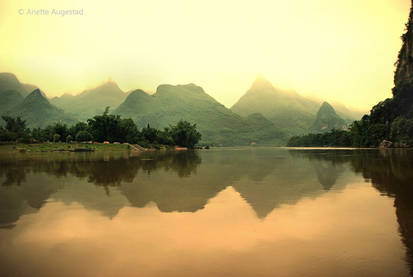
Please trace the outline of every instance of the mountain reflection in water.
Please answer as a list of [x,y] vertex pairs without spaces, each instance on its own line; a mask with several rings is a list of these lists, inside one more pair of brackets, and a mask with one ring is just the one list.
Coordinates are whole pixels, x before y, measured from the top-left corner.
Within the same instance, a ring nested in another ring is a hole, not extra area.
[[[258,239],[272,241],[275,237],[284,238],[285,242],[279,242],[283,249],[290,247],[287,242],[294,236],[301,237],[296,243],[309,239],[317,241],[317,230],[304,230],[299,234],[294,225],[334,227],[316,213],[328,209],[334,210],[334,202],[325,200],[345,193],[346,197],[350,196],[349,189],[367,196],[366,188],[359,184],[360,180],[369,183],[383,195],[373,201],[390,197],[394,202],[399,230],[406,251],[407,263],[412,271],[413,228],[413,152],[408,150],[392,151],[362,150],[303,150],[267,148],[232,148],[198,152],[155,152],[133,155],[126,153],[60,153],[44,155],[22,154],[0,157],[0,266],[7,275],[29,275],[31,265],[39,270],[39,276],[55,274],[69,276],[78,274],[62,264],[51,269],[40,262],[30,261],[27,271],[14,271],[22,255],[17,249],[9,250],[15,254],[9,256],[5,249],[25,231],[37,234],[34,227],[29,228],[35,218],[29,216],[42,212],[42,220],[46,221],[58,218],[63,223],[81,226],[82,211],[90,211],[118,223],[125,214],[131,215],[131,208],[138,208],[136,220],[143,220],[142,233],[161,232],[154,227],[176,226],[182,244],[200,243],[200,249],[193,252],[212,251],[213,241],[227,247],[227,255],[241,255],[242,251],[237,254],[231,253],[252,239]],[[154,276],[190,276],[196,273],[233,276],[220,270],[230,270],[231,259],[224,265],[209,257],[209,262],[215,261],[218,271],[214,272],[198,268],[188,252],[178,254],[172,250],[173,255],[181,255],[182,259],[174,264],[178,268],[185,268],[189,272],[158,271],[148,265],[152,262],[141,260],[148,268],[143,275]],[[308,276],[317,276],[334,273],[338,277],[356,273],[374,276],[395,272],[395,268],[378,263],[381,267],[367,271],[359,264],[352,269],[344,269],[327,257],[328,267],[320,260],[304,270]],[[294,271],[290,261],[277,255],[270,246],[261,245],[263,253],[274,255],[280,266],[278,274],[288,276],[300,276],[300,270]],[[290,222],[286,216],[292,207],[298,207],[307,203],[309,211],[313,210],[314,214],[306,214],[305,209],[298,214],[293,213],[288,216],[301,218],[302,222]],[[199,237],[192,237],[198,225],[204,227],[200,214],[206,215],[206,220],[215,233],[198,233]],[[266,276],[275,274],[270,269],[259,272],[245,270],[244,274],[234,271],[234,276],[254,274]],[[56,253],[63,251],[67,258],[66,243],[70,242],[60,238],[59,244],[54,245]],[[232,218],[231,225],[239,234],[228,233],[222,225],[227,218]],[[275,223],[262,232],[253,228],[270,222]],[[79,213],[76,217],[62,217],[72,208]],[[252,248],[253,257],[265,261],[258,249]],[[314,201],[327,201],[328,207],[311,206]],[[349,202],[342,202],[349,206],[349,211],[340,208],[344,215],[361,206],[350,206]],[[128,223],[122,221],[121,230],[126,237]],[[252,215],[257,222],[248,227],[246,221]],[[133,268],[129,262],[136,261],[130,257],[122,266]],[[103,272],[90,269],[87,274],[98,275]],[[34,238],[27,235],[32,241],[48,239],[42,236]],[[219,208],[214,215],[223,214],[219,218],[207,213]],[[83,262],[70,255],[74,264]],[[174,245],[180,251],[190,251],[186,248]],[[165,256],[156,254],[160,264]],[[74,251],[90,251],[78,246]],[[244,243],[231,243],[238,237]],[[122,275],[135,275],[130,272],[121,271]],[[349,215],[348,224],[357,214]],[[300,254],[305,255],[306,251],[303,245]],[[399,267],[399,276],[406,273]],[[42,251],[32,245],[33,251]],[[60,274],[65,267],[69,272]],[[153,204],[159,212],[154,214]],[[186,257],[189,264],[182,264]],[[238,256],[240,262],[246,257]],[[353,195],[356,204],[358,195]],[[204,245],[209,240],[212,246]],[[290,254],[299,259],[299,254]],[[334,272],[339,267],[343,272]],[[237,199],[243,199],[245,206]],[[160,252],[168,250],[159,247]],[[131,230],[139,230],[130,225]],[[103,258],[96,255],[97,261]],[[150,251],[142,246],[144,251]]]

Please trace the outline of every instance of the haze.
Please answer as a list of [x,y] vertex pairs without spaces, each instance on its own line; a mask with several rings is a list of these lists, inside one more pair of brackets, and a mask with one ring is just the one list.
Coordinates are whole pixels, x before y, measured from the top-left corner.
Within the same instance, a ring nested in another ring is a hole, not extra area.
[[[132,1],[120,0],[107,3],[100,1],[35,1],[4,1],[0,1],[0,71],[15,73],[22,82],[36,84],[50,96],[57,96],[66,93],[78,93],[86,88],[95,86],[110,77],[125,91],[138,88],[153,92],[159,84],[166,83],[176,84],[195,83],[201,86],[212,96],[229,107],[248,89],[257,74],[261,73],[276,86],[295,90],[304,95],[309,95],[331,101],[339,101],[349,106],[367,110],[379,101],[391,96],[394,66],[401,43],[400,36],[403,32],[410,5],[410,0],[366,0],[362,1],[344,0],[329,1],[325,0],[186,1]],[[83,15],[60,16],[19,14],[19,9],[83,9]]]

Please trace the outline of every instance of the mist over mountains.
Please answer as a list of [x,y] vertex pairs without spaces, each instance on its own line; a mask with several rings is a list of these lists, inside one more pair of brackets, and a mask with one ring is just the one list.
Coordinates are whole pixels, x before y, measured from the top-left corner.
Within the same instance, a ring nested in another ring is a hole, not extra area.
[[[107,106],[111,107],[111,113],[120,115],[125,118],[132,118],[140,128],[148,126],[159,128],[167,127],[181,120],[185,120],[196,124],[202,135],[202,142],[214,145],[248,145],[252,143],[264,145],[284,145],[289,137],[311,131],[320,132],[334,128],[342,128],[347,123],[359,118],[356,112],[347,108],[343,105],[334,104],[335,108],[322,102],[304,97],[295,92],[286,91],[276,88],[263,77],[259,76],[248,90],[230,110],[205,92],[202,88],[194,84],[178,85],[160,85],[154,94],[150,94],[138,89],[127,93],[121,90],[115,82],[110,80],[94,88],[86,90],[76,95],[65,94],[59,97],[48,98],[42,91],[35,86],[20,83],[15,75],[8,73],[0,73],[0,115],[19,116],[26,120],[28,127],[43,127],[56,122],[72,124],[78,121],[83,121],[103,112]],[[325,111],[325,104],[330,108]]]
[[[252,113],[260,112],[288,136],[308,133],[310,131],[322,131],[312,128],[317,118],[317,114],[322,106],[323,102],[308,98],[302,96],[296,92],[292,91],[286,91],[275,87],[267,80],[262,76],[258,76],[250,88],[231,108],[232,111],[243,116],[246,116]],[[343,105],[337,105],[337,115],[334,108],[330,105],[334,111],[331,115],[339,118],[348,123],[363,116],[356,111],[348,109]]]
[[51,103],[57,107],[76,115],[79,120],[85,120],[94,116],[94,115],[103,113],[107,105],[114,108],[120,105],[124,101],[127,96],[127,94],[121,90],[115,82],[110,80],[95,88],[86,90],[75,96],[69,94],[65,94],[60,97],[55,97],[50,100]]

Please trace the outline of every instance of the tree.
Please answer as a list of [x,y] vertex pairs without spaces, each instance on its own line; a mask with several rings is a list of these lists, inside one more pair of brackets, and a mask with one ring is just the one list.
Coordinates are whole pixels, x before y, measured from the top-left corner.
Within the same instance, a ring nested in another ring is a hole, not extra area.
[[53,135],[53,142],[59,142],[61,137],[60,135],[56,133],[56,134]]
[[91,119],[87,119],[88,125],[87,130],[89,130],[94,140],[101,142],[105,141],[116,142],[124,142],[137,143],[141,139],[141,135],[135,124],[131,118],[126,119],[122,119],[119,115],[113,115],[109,114],[109,107],[107,107],[102,115],[95,116]]
[[173,145],[174,143],[174,141],[172,137],[170,128],[167,127],[163,129],[165,130],[159,131],[158,130],[158,135],[157,140],[160,144],[167,145]]
[[83,122],[77,122],[76,124],[71,126],[69,129],[69,134],[73,137],[75,138],[78,133],[78,132],[82,131],[86,131],[88,130],[88,126],[87,123]]
[[75,137],[76,141],[80,142],[89,141],[93,138],[92,137],[90,133],[84,130],[82,130],[77,133]]
[[147,127],[143,128],[142,131],[142,135],[144,139],[145,140],[149,143],[155,143],[157,142],[158,134],[158,130],[154,128],[151,128],[149,124],[147,124]]
[[3,141],[14,141],[19,140],[29,142],[29,140],[31,140],[30,134],[30,130],[26,128],[26,121],[21,119],[20,117],[12,118],[14,117],[6,116],[2,116],[2,118],[6,123],[6,125],[4,129],[3,126],[0,130],[0,140]]
[[127,119],[122,119],[119,123],[119,136],[116,140],[120,142],[137,143],[142,139],[142,136],[133,120],[129,118]]
[[73,139],[74,138],[70,135],[69,134],[66,138],[66,143],[70,143]]
[[87,120],[90,132],[95,140],[100,142],[107,141],[113,142],[118,140],[120,131],[120,122],[121,120],[119,115],[108,115],[109,107],[107,107],[105,111],[102,115],[97,115],[92,118]]
[[196,126],[196,124],[192,124],[186,121],[185,121],[180,120],[175,126],[171,126],[170,130],[171,136],[175,144],[181,146],[192,148],[196,145],[201,138],[201,134],[197,131]]
[[59,134],[60,136],[60,138],[66,138],[69,133],[68,130],[67,125],[60,122],[51,125],[51,129],[52,128],[54,134]]

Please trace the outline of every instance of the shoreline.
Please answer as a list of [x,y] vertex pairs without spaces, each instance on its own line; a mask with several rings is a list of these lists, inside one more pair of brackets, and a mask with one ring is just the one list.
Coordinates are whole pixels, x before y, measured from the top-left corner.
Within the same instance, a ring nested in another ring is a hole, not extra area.
[[136,144],[120,143],[62,143],[64,142],[53,143],[49,143],[34,143],[28,144],[22,143],[18,143],[0,144],[0,152],[15,152],[24,153],[28,152],[37,153],[41,153],[76,152],[82,153],[89,152],[135,152],[166,151],[185,151],[190,150],[186,147],[172,146],[167,146],[163,145],[154,147],[146,148]]

